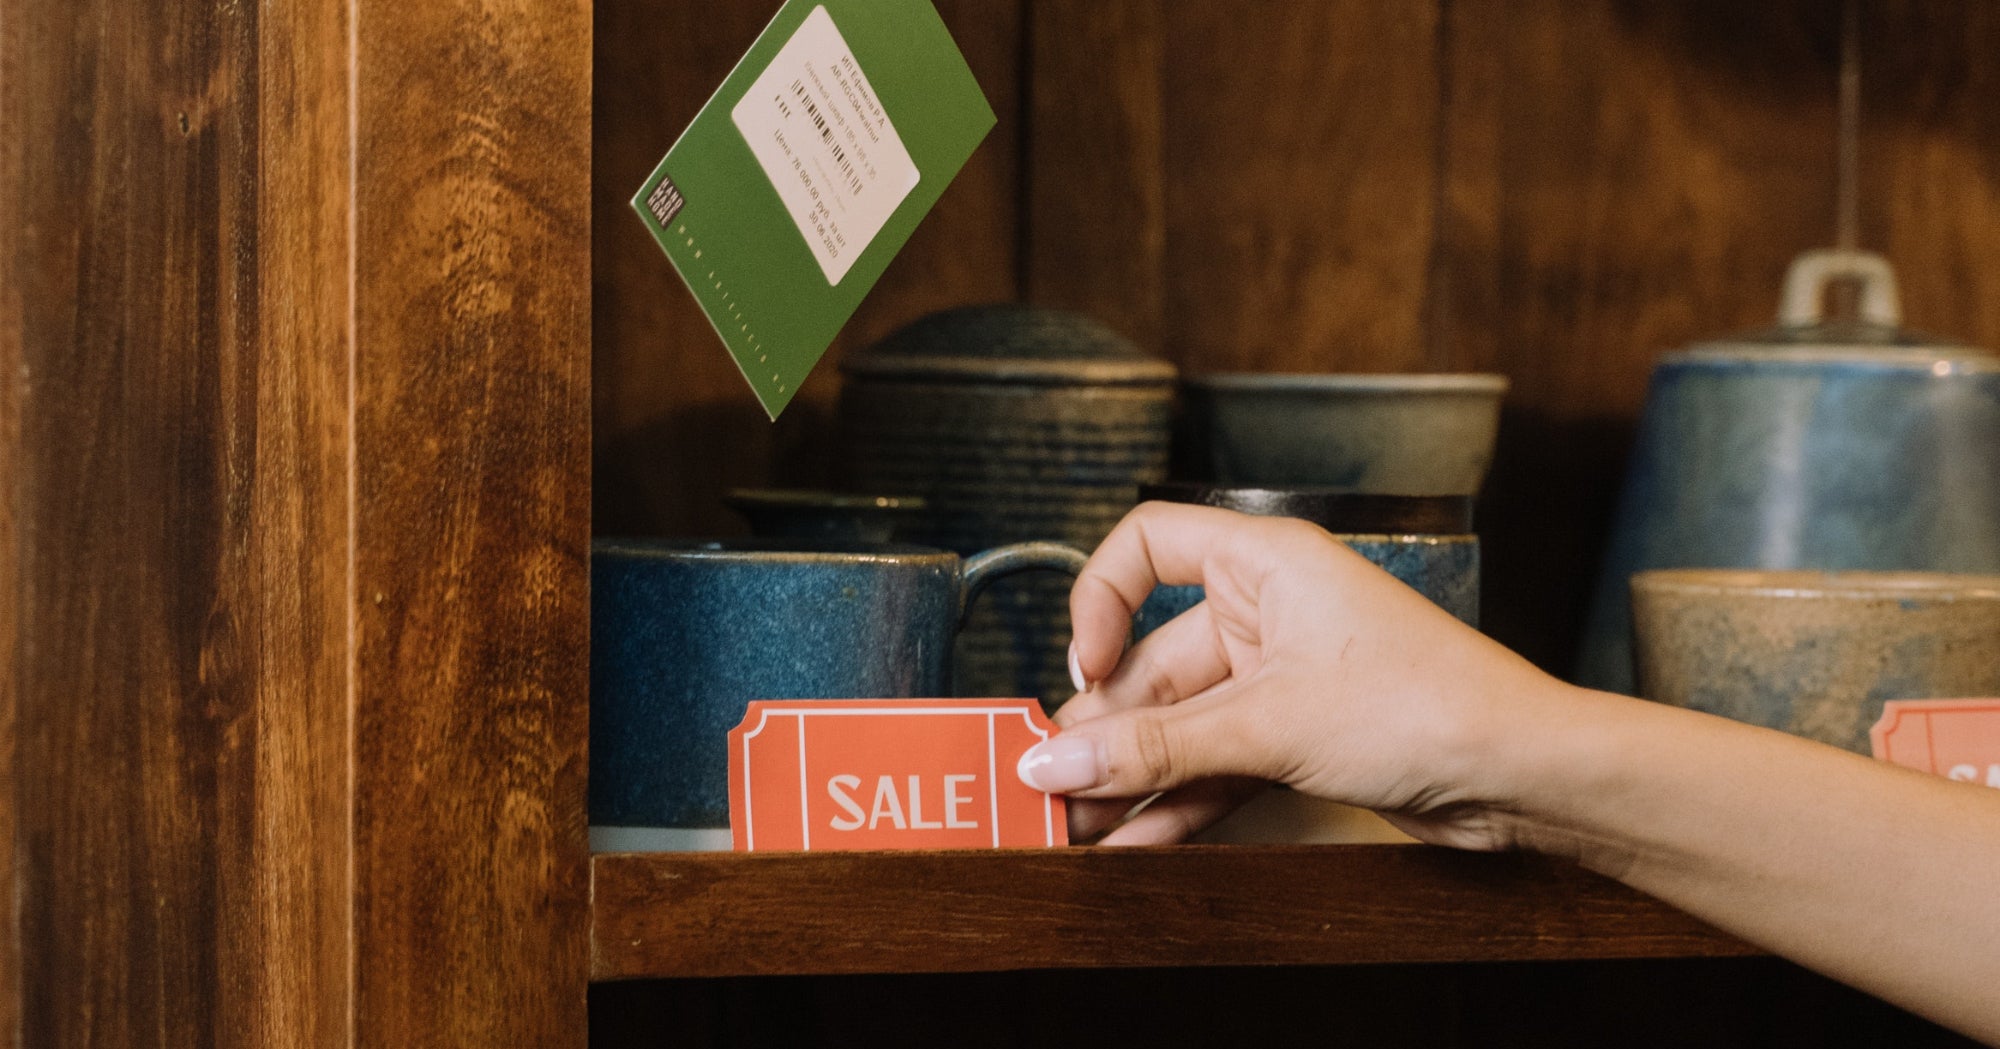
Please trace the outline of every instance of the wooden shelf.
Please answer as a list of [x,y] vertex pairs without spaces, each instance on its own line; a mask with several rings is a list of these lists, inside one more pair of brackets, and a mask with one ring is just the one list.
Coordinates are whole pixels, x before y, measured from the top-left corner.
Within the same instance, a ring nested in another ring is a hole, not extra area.
[[1574,867],[1530,856],[1464,854],[1419,845],[1227,846],[996,852],[603,854],[593,857],[592,979],[804,974],[996,971],[1038,968],[1333,964],[1738,956],[1757,951],[1664,904]]

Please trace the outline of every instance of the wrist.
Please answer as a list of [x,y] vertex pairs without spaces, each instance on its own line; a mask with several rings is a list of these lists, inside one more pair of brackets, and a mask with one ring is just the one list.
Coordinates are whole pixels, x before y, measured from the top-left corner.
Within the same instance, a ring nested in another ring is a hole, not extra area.
[[1497,715],[1506,722],[1489,736],[1484,792],[1492,801],[1496,831],[1505,846],[1557,856],[1616,879],[1636,860],[1637,844],[1619,831],[1620,821],[1607,813],[1629,789],[1635,761],[1642,761],[1643,740],[1660,726],[1648,725],[1664,709],[1642,700],[1584,689],[1546,678],[1539,686],[1508,698]]

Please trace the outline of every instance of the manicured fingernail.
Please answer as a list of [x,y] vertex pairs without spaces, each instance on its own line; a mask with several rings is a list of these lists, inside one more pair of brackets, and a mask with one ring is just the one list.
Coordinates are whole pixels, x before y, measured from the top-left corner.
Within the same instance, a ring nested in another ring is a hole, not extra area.
[[1083,737],[1060,735],[1029,748],[1017,764],[1017,773],[1024,783],[1046,793],[1065,793],[1096,786],[1103,778],[1101,749],[1096,741]]
[[1082,670],[1075,641],[1071,640],[1068,651],[1068,666],[1070,677],[1075,689],[1079,693],[1087,692],[1089,687]]

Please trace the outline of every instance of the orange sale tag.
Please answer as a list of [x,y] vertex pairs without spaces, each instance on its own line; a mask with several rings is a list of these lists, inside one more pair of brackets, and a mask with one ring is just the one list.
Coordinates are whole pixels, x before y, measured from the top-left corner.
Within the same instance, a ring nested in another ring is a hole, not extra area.
[[1871,729],[1872,750],[1876,759],[1961,781],[2000,787],[2000,699],[1962,699],[1954,700],[1902,700],[1885,702],[1882,718]]
[[1014,770],[1024,752],[1056,731],[1033,699],[856,700],[766,700],[750,702],[744,721],[730,732],[730,817],[736,851],[1050,847],[1068,844],[1064,801],[1023,784]]

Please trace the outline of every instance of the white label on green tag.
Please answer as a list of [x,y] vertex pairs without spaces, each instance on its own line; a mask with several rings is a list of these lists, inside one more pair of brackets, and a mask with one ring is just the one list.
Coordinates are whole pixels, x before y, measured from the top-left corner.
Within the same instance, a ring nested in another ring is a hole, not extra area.
[[830,285],[837,285],[920,180],[919,171],[853,55],[824,6],[815,7],[734,108],[731,117],[802,234]]

